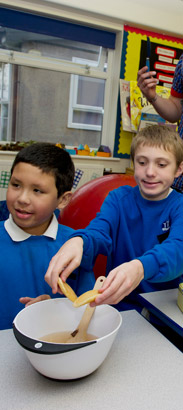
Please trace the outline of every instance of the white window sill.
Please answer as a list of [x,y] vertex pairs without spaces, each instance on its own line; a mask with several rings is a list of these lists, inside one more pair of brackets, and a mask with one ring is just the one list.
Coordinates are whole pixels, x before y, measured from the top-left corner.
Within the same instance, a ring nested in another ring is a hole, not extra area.
[[78,155],[71,155],[72,159],[77,159],[75,158],[80,159],[95,160],[114,161],[118,161],[119,163],[120,159],[121,158],[111,157],[95,156],[90,156]]
[[[119,162],[120,160],[120,158],[114,157],[109,157],[97,156],[93,156],[75,155],[71,155],[72,159],[90,160],[101,161],[101,160],[108,161],[115,161]],[[20,151],[10,151],[0,150],[0,155],[5,155],[14,156]]]

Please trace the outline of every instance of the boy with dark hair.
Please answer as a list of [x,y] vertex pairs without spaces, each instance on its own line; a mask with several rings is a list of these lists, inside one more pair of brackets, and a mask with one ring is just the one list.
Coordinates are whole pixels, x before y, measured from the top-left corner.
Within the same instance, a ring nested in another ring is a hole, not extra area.
[[[59,224],[54,214],[56,208],[62,209],[66,206],[72,195],[71,191],[74,177],[74,165],[70,156],[65,150],[48,143],[37,143],[21,150],[17,155],[12,166],[10,180],[7,192],[7,204],[10,214],[8,220],[0,222],[0,245],[1,249],[0,268],[0,329],[10,328],[15,315],[23,308],[22,303],[29,304],[35,301],[51,297],[51,290],[44,280],[44,276],[51,258],[71,235],[73,229]],[[78,270],[71,275],[68,282],[78,295],[92,288],[94,283],[94,274],[87,269],[82,271]]]
[[[95,301],[95,305],[106,303],[115,305],[131,293],[132,301],[137,299],[131,291],[142,292],[164,289],[178,286],[183,270],[183,195],[170,188],[175,178],[182,174],[183,168],[183,143],[178,134],[168,126],[160,125],[154,125],[141,130],[133,139],[131,153],[134,165],[134,175],[137,183],[137,187],[123,186],[110,192],[96,217],[87,228],[74,232],[71,239],[64,245],[51,261],[45,278],[52,288],[53,293],[57,293],[57,283],[58,277],[61,273],[62,280],[66,280],[72,271],[79,265],[84,266],[85,259],[82,259],[83,249],[85,254],[88,254],[88,266],[92,266],[93,261],[97,254],[103,254],[108,255],[107,278]],[[120,308],[129,308],[129,304],[121,303]]]

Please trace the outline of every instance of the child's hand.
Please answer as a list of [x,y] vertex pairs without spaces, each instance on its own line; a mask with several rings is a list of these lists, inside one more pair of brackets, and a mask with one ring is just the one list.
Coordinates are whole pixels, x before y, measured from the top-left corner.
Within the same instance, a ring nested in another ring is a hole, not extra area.
[[130,294],[139,284],[144,277],[144,271],[142,263],[138,260],[133,260],[123,264],[112,270],[107,277],[105,281],[103,286],[100,291],[100,295],[96,296],[95,302],[91,303],[91,306],[95,306],[103,304],[116,304],[120,301],[126,296]]
[[19,299],[20,303],[25,304],[25,308],[26,307],[37,302],[44,300],[50,299],[52,298],[48,295],[46,294],[42,294],[44,295],[41,295],[35,298],[26,297],[22,297]]
[[74,237],[67,241],[60,249],[57,253],[51,260],[47,271],[45,277],[46,282],[50,285],[54,294],[60,291],[58,284],[58,279],[61,273],[62,281],[66,281],[67,277],[80,265],[83,253],[83,239],[80,237]]

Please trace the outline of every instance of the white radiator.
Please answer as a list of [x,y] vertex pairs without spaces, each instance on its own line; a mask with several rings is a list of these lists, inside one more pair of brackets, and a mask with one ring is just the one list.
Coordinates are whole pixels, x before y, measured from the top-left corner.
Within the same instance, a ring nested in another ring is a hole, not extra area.
[[78,166],[78,164],[76,164],[75,167],[75,177],[73,187],[73,191],[80,187],[87,182],[88,182],[103,175],[104,167],[103,165],[99,165],[95,166],[95,164],[86,164],[88,165],[83,164]]
[[9,180],[10,176],[10,171],[12,164],[13,161],[5,160],[4,160],[0,162],[0,199],[1,201],[6,199],[6,194]]

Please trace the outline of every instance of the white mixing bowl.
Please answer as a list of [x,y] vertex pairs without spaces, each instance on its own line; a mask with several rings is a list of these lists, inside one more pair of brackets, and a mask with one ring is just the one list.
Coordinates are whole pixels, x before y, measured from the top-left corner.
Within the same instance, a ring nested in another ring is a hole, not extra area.
[[88,342],[67,344],[63,343],[56,343],[44,342],[40,339],[45,335],[53,333],[68,331],[71,332],[77,328],[85,308],[85,306],[78,308],[74,308],[72,302],[65,298],[59,298],[42,301],[31,305],[18,313],[13,322],[13,329],[15,337],[24,350],[31,363],[36,370],[45,376],[51,378],[63,380],[80,378],[89,374],[96,370],[102,363],[106,357],[113,343],[122,322],[122,318],[119,312],[114,308],[108,305],[101,305],[96,308],[88,329],[88,333],[95,335],[98,339]]

